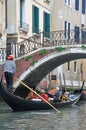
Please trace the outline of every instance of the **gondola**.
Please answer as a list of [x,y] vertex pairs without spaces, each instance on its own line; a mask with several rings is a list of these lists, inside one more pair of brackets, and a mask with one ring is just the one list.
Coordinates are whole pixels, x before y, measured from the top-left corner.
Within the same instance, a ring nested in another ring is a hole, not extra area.
[[86,90],[83,90],[80,97],[80,101],[86,101]]
[[[39,101],[35,101],[24,99],[13,94],[8,91],[3,84],[2,80],[1,82],[0,80],[0,95],[6,103],[10,106],[13,111],[27,111],[31,110],[29,111],[34,110],[47,110],[52,108],[50,105],[45,102]],[[67,101],[63,102],[50,102],[54,107],[58,109],[59,108],[67,107],[71,106],[76,103],[77,103],[77,102],[80,98],[83,86],[83,84],[79,92],[74,95],[70,95],[69,99]]]

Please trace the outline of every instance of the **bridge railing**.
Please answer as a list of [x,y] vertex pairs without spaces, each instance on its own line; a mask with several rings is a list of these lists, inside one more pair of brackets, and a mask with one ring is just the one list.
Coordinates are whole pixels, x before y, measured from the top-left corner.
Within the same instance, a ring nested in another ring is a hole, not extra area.
[[54,46],[55,45],[70,45],[81,44],[85,44],[86,40],[86,29],[82,30],[83,29],[77,29],[73,30],[65,30],[67,31],[64,30],[51,32],[50,36],[52,45]]
[[0,48],[0,64],[5,61],[6,57],[6,48]]
[[16,56],[19,57],[32,51],[42,47],[49,47],[54,46],[69,45],[84,44],[86,43],[86,29],[76,29],[74,30],[68,30],[64,31],[66,30],[55,31],[48,33],[43,32],[33,36],[28,39],[24,40],[24,41],[17,44],[16,45],[16,52],[17,50]]
[[[86,43],[86,29],[76,29],[72,30],[66,30],[54,31],[49,33],[43,32],[36,34],[35,34],[31,37],[27,39],[25,39],[25,40],[18,43],[11,43],[10,47],[11,53],[12,55],[13,53],[15,57],[18,58],[23,56],[33,51],[39,49],[37,48],[47,47],[58,46],[65,45],[69,45],[84,44]],[[7,51],[8,53],[8,50]]]
[[35,35],[29,38],[24,40],[24,41],[14,44],[13,43],[13,47],[15,51],[12,52],[15,52],[15,57],[17,57],[17,58],[29,53],[41,47],[42,47],[40,35]]

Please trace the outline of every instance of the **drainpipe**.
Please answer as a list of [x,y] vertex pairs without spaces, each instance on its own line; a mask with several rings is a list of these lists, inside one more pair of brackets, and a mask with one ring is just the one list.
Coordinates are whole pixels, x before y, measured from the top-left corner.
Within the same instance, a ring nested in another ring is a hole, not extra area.
[[7,27],[7,0],[5,0],[5,21],[6,19],[5,23],[6,21],[5,26],[5,30]]

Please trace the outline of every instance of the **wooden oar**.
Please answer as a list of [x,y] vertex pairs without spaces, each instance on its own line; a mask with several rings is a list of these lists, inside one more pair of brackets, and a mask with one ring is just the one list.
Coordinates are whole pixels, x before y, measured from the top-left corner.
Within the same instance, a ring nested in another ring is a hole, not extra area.
[[46,100],[35,91],[28,86],[23,82],[17,78],[15,76],[15,80],[16,79],[23,85],[27,88],[34,93],[43,100],[49,105],[57,112],[60,113],[60,111],[56,108],[49,102]]

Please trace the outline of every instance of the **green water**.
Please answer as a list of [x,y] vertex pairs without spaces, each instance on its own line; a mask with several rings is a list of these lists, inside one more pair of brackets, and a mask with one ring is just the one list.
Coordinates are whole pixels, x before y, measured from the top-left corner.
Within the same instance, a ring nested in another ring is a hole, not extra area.
[[86,130],[86,102],[84,101],[85,102],[80,102],[76,105],[70,108],[59,109],[61,113],[61,114],[56,113],[54,110],[44,111],[35,111],[19,112],[13,112],[6,104],[0,103],[0,130]]

